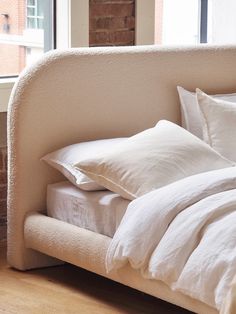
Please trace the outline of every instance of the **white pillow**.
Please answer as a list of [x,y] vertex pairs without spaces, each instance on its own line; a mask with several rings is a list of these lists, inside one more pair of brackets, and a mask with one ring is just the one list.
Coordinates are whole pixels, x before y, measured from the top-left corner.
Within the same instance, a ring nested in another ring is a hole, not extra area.
[[[177,88],[179,95],[181,107],[182,126],[190,132],[203,140],[202,125],[201,117],[197,100],[196,95],[196,93],[192,92],[190,92],[179,86],[177,86]],[[226,100],[232,102],[236,102],[236,93],[232,93],[234,94],[222,94],[210,95],[213,97],[217,99],[221,99]]]
[[114,192],[119,194],[123,197],[131,200],[153,190],[188,176],[203,172],[235,165],[216,152],[208,145],[184,129],[168,121],[162,120],[153,128],[144,131],[124,141],[115,147],[108,153],[104,153],[98,157],[82,160],[75,165],[75,168],[81,171],[99,184]]
[[197,88],[197,97],[199,105],[200,110],[202,114],[203,128],[203,132],[204,140],[214,149],[227,158],[231,160],[236,161],[236,103],[234,103],[214,98],[209,96]]
[[81,189],[88,191],[104,190],[105,188],[92,180],[78,170],[73,167],[73,165],[83,159],[93,157],[102,152],[109,150],[118,144],[125,140],[125,138],[117,138],[113,139],[108,139],[93,141],[79,143],[68,146],[48,154],[41,159],[48,163],[51,166],[58,170],[73,184]]

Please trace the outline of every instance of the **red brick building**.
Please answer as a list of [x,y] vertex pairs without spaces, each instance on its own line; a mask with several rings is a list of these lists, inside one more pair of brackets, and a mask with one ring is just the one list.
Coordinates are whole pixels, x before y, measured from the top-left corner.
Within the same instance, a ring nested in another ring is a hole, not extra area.
[[0,75],[13,75],[17,74],[24,68],[25,64],[25,48],[26,47],[12,44],[7,44],[7,42],[13,40],[15,36],[22,36],[25,28],[26,0],[1,0],[0,3]]
[[0,76],[18,75],[24,67],[38,56],[43,53],[43,4],[42,0],[1,0],[0,5]]

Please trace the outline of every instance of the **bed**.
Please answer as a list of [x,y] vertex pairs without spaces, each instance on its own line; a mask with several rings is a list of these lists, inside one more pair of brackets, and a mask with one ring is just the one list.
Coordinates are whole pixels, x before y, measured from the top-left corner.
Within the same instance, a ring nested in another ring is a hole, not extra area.
[[160,281],[144,279],[139,273],[128,265],[113,273],[107,273],[105,266],[106,253],[111,241],[110,237],[46,216],[46,194],[47,186],[64,180],[63,176],[40,161],[41,157],[50,152],[70,144],[91,140],[120,137],[127,137],[154,125],[159,119],[166,119],[180,125],[180,116],[179,101],[176,89],[177,85],[185,86],[189,91],[198,87],[209,93],[230,92],[235,89],[236,73],[234,66],[236,59],[236,47],[232,46],[215,47],[206,45],[199,47],[163,48],[153,46],[122,48],[77,49],[50,52],[35,65],[28,68],[20,76],[14,88],[10,99],[8,121],[9,174],[8,183],[8,262],[12,267],[21,270],[52,266],[68,262],[103,276],[197,313],[219,313],[216,309],[183,294],[173,291]]

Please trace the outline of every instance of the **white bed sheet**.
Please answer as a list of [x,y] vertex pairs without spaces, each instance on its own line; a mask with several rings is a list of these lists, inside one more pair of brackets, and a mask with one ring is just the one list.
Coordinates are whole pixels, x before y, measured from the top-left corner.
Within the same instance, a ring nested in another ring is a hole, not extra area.
[[105,235],[112,237],[117,229],[126,210],[130,201],[127,200],[114,193],[107,190],[103,191],[83,191],[76,187],[68,181],[64,181],[54,184],[48,185],[47,192],[47,215],[65,222]]

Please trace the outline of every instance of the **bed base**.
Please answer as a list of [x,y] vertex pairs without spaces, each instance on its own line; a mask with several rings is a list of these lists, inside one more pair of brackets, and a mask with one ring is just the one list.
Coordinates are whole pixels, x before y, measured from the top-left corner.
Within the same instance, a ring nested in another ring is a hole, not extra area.
[[[29,248],[75,265],[87,270],[146,293],[194,312],[201,314],[214,314],[219,313],[214,308],[210,307],[203,303],[186,296],[180,293],[173,292],[165,284],[160,281],[143,279],[139,273],[127,265],[123,268],[117,271],[108,274],[105,269],[105,260],[106,254],[111,238],[82,228],[77,227],[39,213],[31,213],[26,219],[24,233],[26,246]],[[49,229],[51,235],[49,240]],[[58,261],[58,264],[64,262]]]

